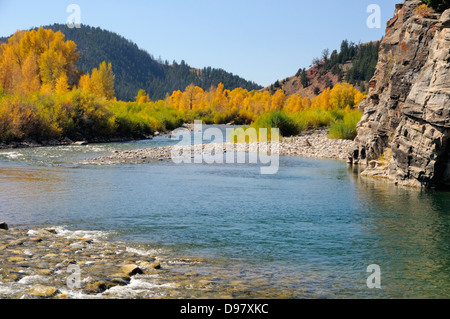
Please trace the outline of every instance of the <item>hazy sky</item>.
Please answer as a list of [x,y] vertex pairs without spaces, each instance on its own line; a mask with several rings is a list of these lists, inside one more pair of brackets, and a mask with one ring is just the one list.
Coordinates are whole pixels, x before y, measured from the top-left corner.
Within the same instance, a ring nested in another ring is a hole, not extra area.
[[[113,31],[135,42],[139,47],[164,60],[179,62],[184,59],[191,66],[201,68],[208,66],[224,69],[265,86],[294,74],[301,67],[308,67],[314,57],[320,56],[323,49],[338,49],[342,40],[346,39],[357,43],[380,39],[384,35],[386,22],[393,16],[395,5],[401,0],[329,0],[315,1],[293,0],[174,0],[155,1],[131,0],[126,1],[110,0],[0,0],[0,36],[9,36],[17,30],[56,23],[66,23],[70,13],[65,12],[69,4],[77,4],[81,10],[81,23]],[[370,4],[377,4],[381,10],[381,28],[368,28],[367,20],[371,13],[366,10]]]

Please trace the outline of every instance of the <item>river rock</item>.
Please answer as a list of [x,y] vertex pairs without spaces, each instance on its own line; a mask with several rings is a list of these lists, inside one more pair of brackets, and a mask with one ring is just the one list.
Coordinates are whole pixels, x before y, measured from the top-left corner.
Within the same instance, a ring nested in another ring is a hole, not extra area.
[[147,266],[147,268],[152,269],[161,269],[161,265],[159,261],[155,261],[151,263]]
[[0,229],[4,230],[8,230],[8,225],[4,222],[0,222]]
[[91,293],[102,293],[107,290],[107,286],[105,282],[101,281],[97,281],[93,283],[88,283],[85,288],[86,292]]
[[54,287],[41,285],[37,285],[30,288],[28,292],[32,295],[39,297],[48,298],[49,298],[53,297],[59,293],[59,291],[58,289]]
[[112,277],[107,279],[106,282],[106,289],[111,289],[112,287],[119,286],[125,286],[129,284],[130,282],[129,278],[127,281],[123,276],[118,276],[116,277]]
[[74,142],[73,145],[78,146],[83,146],[88,145],[88,142],[86,141],[76,141],[78,142]]
[[81,238],[82,243],[91,244],[93,243],[93,240],[89,238]]
[[10,257],[7,259],[9,260],[7,261],[12,263],[25,261],[25,258],[24,257],[16,256],[12,256],[14,257]]
[[133,276],[137,274],[143,274],[143,271],[136,265],[132,264],[128,264],[123,266],[122,265],[122,270],[125,274],[129,276]]

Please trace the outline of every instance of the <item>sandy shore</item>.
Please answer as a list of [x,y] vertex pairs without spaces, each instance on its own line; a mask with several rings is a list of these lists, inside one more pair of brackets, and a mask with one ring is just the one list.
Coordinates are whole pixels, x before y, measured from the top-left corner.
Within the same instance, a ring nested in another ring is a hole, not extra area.
[[[281,156],[292,156],[346,160],[348,159],[349,150],[353,143],[353,141],[346,140],[328,139],[326,130],[320,130],[316,131],[309,131],[299,136],[288,138],[284,138],[279,144],[279,149],[278,154]],[[117,150],[113,155],[90,159],[85,163],[90,164],[139,164],[160,161],[170,161],[172,158],[173,145],[166,147],[160,147],[118,152]],[[246,143],[244,144],[235,144],[235,152],[243,152],[258,153],[260,147],[259,143]],[[204,144],[202,149],[203,153],[211,154],[211,148],[222,149],[224,153],[231,147],[232,143],[223,143],[221,144]],[[187,146],[187,150],[195,151],[194,147]]]

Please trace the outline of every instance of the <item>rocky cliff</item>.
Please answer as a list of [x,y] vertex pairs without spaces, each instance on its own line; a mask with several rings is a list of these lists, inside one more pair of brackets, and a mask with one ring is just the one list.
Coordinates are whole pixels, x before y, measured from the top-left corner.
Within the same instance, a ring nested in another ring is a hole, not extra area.
[[389,179],[400,185],[424,187],[450,187],[450,13],[450,9],[440,13],[433,12],[425,15],[418,14],[415,9],[422,4],[420,0],[407,0],[403,3],[397,5],[394,17],[388,22],[385,36],[381,44],[377,68],[371,83],[371,87],[368,97],[361,103],[360,108],[364,113],[362,120],[358,125],[358,135],[350,155],[350,162],[368,165],[362,175]]

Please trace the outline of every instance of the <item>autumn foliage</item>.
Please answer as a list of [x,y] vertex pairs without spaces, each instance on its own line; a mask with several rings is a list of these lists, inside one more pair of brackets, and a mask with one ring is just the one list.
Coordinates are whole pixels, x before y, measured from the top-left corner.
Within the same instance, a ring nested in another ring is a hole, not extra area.
[[[117,101],[115,97],[113,65],[103,62],[90,73],[82,74],[75,68],[78,56],[76,43],[66,40],[62,33],[41,28],[29,32],[17,31],[7,43],[0,46],[0,141],[7,142],[28,140],[38,141],[66,138],[95,140],[99,138],[120,137],[143,137],[157,130],[162,131],[174,129],[184,123],[200,119],[209,124],[234,124],[283,126],[283,135],[293,135],[307,128],[351,123],[351,127],[356,126],[354,119],[361,115],[357,108],[364,96],[350,84],[337,84],[333,89],[329,88],[313,99],[296,95],[287,96],[282,89],[274,93],[238,88],[229,91],[221,84],[206,90],[191,84],[183,91],[175,91],[163,100],[151,101],[148,94],[143,90],[137,91],[136,102],[127,102]],[[334,131],[338,132],[343,131],[344,127]]]
[[75,66],[78,55],[76,51],[76,44],[71,41],[65,41],[64,35],[60,32],[55,32],[41,28],[40,29],[26,32],[22,31],[18,31],[9,39],[8,43],[0,45],[0,85],[6,93],[14,93],[29,94],[41,90],[46,93],[53,91],[59,82],[59,87],[65,86],[69,88],[69,84],[73,84],[76,79],[76,73]]

